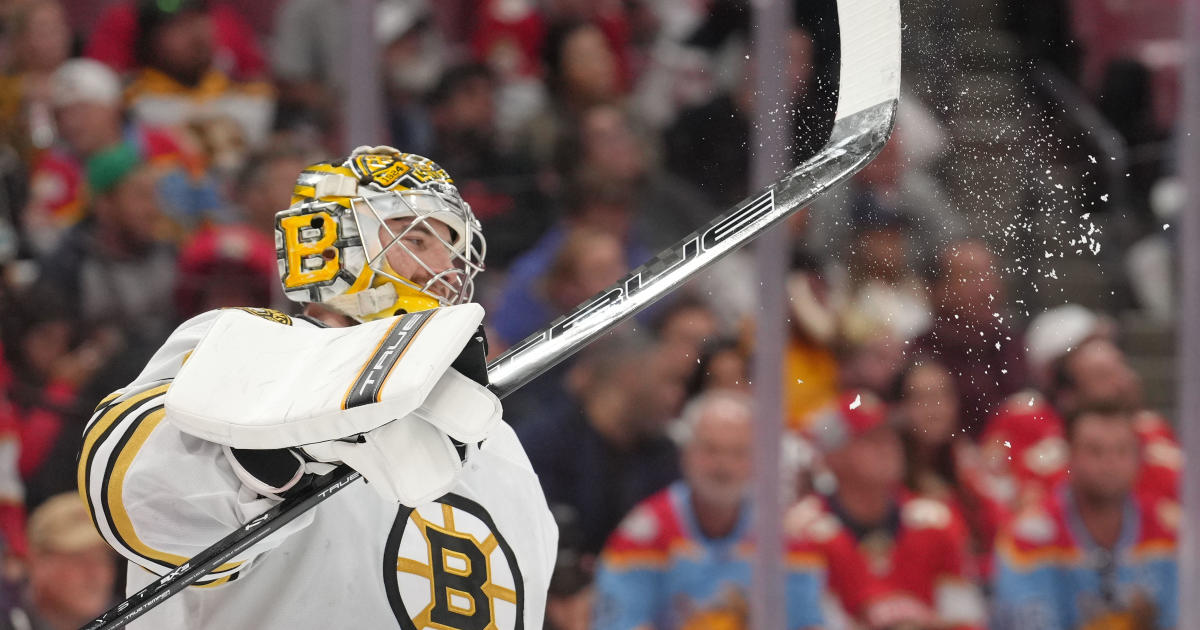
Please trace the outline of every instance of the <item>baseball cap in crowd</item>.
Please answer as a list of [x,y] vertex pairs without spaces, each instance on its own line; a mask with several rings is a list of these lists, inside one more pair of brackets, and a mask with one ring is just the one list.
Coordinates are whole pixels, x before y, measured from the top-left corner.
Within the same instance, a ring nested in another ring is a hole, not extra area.
[[64,62],[52,75],[50,81],[50,100],[54,107],[64,107],[79,103],[90,103],[113,106],[119,106],[122,97],[120,81],[116,73],[103,63],[92,59],[76,58]]
[[393,42],[409,33],[413,28],[418,26],[430,17],[430,8],[426,0],[382,0],[375,6],[374,33],[377,42],[384,44]]
[[86,507],[77,493],[70,492],[56,495],[42,503],[31,515],[27,524],[27,531],[29,547],[32,552],[70,553],[106,545],[93,525]]
[[1093,336],[1104,333],[1104,322],[1097,314],[1085,307],[1075,304],[1065,304],[1048,309],[1037,315],[1031,320],[1026,333],[1027,358],[1037,378],[1044,378],[1050,366],[1057,360]]
[[815,413],[809,431],[812,444],[824,454],[840,449],[853,439],[866,434],[878,427],[886,425],[888,418],[888,409],[881,399],[871,391],[863,389],[853,389],[841,393],[830,405]]

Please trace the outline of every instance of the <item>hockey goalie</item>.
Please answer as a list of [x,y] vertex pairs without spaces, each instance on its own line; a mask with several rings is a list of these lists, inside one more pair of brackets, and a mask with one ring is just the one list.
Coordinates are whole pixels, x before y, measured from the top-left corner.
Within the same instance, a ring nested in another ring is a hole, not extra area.
[[482,269],[486,246],[477,221],[443,169],[426,158],[383,147],[361,147],[343,160],[310,165],[298,178],[290,206],[275,218],[280,277],[288,297],[307,304],[300,317],[259,309],[224,309],[199,315],[175,331],[134,382],[101,401],[86,430],[78,468],[79,489],[102,536],[131,563],[127,588],[130,594],[171,572],[233,529],[244,526],[339,463],[349,465],[365,478],[292,521],[132,624],[141,628],[498,628],[540,628],[558,534],[535,475],[519,443],[501,416],[500,400],[486,388],[485,342],[479,328],[484,310],[471,302],[474,276]]

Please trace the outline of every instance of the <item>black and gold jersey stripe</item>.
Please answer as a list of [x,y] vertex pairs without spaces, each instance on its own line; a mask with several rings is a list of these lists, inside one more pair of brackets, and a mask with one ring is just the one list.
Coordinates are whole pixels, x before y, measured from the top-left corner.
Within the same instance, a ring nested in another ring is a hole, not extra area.
[[[170,379],[151,383],[132,392],[122,392],[106,398],[97,409],[86,429],[78,466],[78,482],[81,494],[94,523],[103,535],[107,529],[106,540],[127,558],[153,573],[162,575],[187,562],[188,558],[152,547],[140,538],[125,507],[123,492],[126,476],[139,451],[165,417],[164,397],[171,383]],[[235,579],[242,562],[221,565],[193,586],[215,586]],[[101,475],[99,485],[95,487],[97,475]]]

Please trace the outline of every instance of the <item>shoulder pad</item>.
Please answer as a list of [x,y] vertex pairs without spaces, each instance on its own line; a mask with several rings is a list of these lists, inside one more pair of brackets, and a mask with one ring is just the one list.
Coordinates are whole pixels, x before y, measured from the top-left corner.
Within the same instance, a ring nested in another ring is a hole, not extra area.
[[653,509],[648,505],[639,505],[623,519],[618,528],[618,535],[627,542],[639,545],[647,545],[658,538],[663,529]]
[[1135,418],[1134,426],[1139,435],[1146,439],[1163,439],[1174,441],[1175,439],[1174,433],[1169,424],[1161,415],[1152,411],[1146,410],[1138,413]]
[[945,529],[951,525],[953,517],[949,507],[944,503],[935,499],[919,497],[907,500],[904,504],[901,511],[901,521],[904,526],[913,529]]
[[1183,455],[1179,446],[1173,442],[1165,439],[1155,439],[1145,444],[1143,451],[1144,464],[1159,466],[1173,470],[1181,469],[1183,462]]
[[1012,521],[1012,530],[1014,539],[1026,545],[1042,545],[1050,543],[1058,537],[1058,526],[1052,515],[1040,508],[1030,508],[1019,515]]
[[1154,517],[1163,528],[1167,532],[1173,535],[1177,533],[1182,516],[1182,509],[1178,502],[1172,499],[1164,498],[1157,501],[1153,506],[1153,511]]
[[820,543],[829,541],[841,531],[841,525],[837,518],[826,510],[820,498],[813,495],[809,495],[791,507],[785,514],[784,528],[787,535],[801,540]]
[[392,420],[410,414],[422,404],[476,330],[483,316],[483,309],[472,303],[368,322],[353,327],[324,329],[281,325],[274,317],[232,309],[222,310],[179,371],[166,397],[167,419],[185,433],[234,448],[270,449],[322,442],[371,431]]
[[1025,467],[1036,475],[1043,477],[1048,477],[1064,469],[1067,463],[1068,449],[1066,441],[1060,436],[1048,436],[1038,441],[1026,449],[1022,456],[1022,461]]

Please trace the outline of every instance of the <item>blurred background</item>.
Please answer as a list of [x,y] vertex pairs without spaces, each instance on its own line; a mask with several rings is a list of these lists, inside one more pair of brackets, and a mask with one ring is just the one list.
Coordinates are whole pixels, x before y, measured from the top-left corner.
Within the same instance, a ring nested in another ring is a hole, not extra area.
[[[0,4],[0,501],[0,627],[74,628],[109,606],[124,580],[73,494],[83,425],[100,398],[130,381],[177,324],[212,307],[255,306],[297,312],[280,292],[274,248],[274,213],[288,206],[295,177],[306,164],[348,154],[349,85],[373,82],[383,116],[373,142],[428,156],[446,168],[483,225],[491,246],[476,298],[486,307],[493,355],[516,343],[747,195],[752,145],[751,13],[746,0],[376,0],[370,32],[350,32],[350,0],[2,0]],[[783,356],[788,627],[933,628],[1164,628],[1176,625],[1174,547],[1181,454],[1175,437],[1176,214],[1185,197],[1171,156],[1181,93],[1181,0],[903,0],[904,90],[896,132],[883,154],[854,178],[789,221],[788,343]],[[758,287],[752,257],[739,253],[594,346],[505,400],[506,416],[524,443],[561,526],[561,547],[547,614],[548,628],[748,628],[751,365]],[[831,130],[838,56],[834,3],[797,0],[779,67],[793,99],[783,117],[796,161],[815,153]],[[363,74],[347,51],[365,39],[377,50],[377,74]]]

